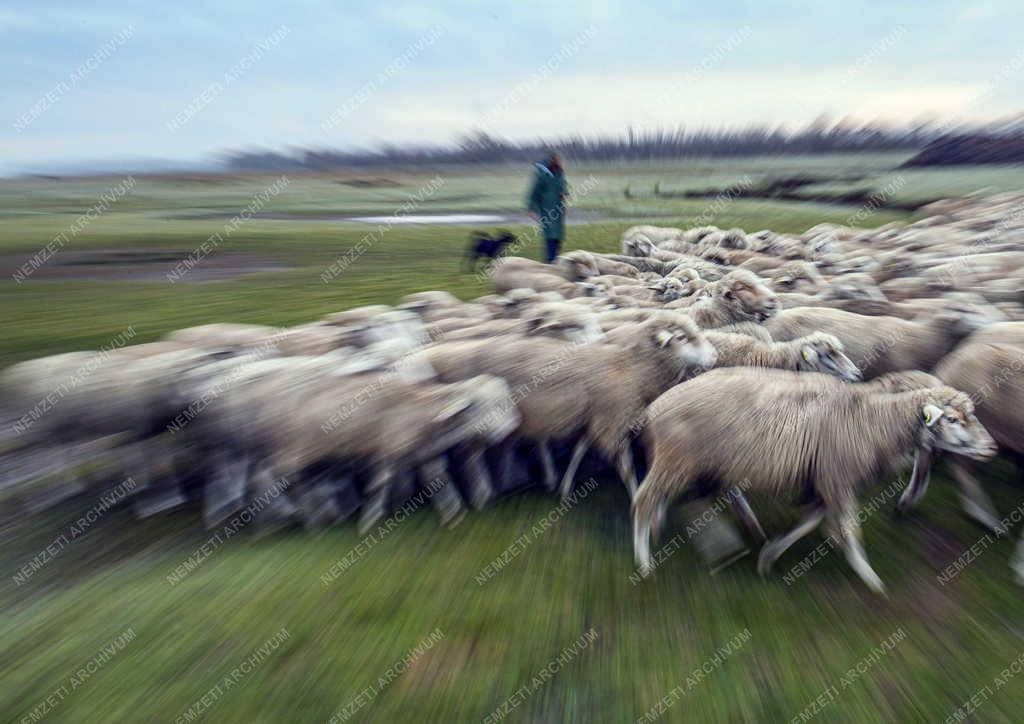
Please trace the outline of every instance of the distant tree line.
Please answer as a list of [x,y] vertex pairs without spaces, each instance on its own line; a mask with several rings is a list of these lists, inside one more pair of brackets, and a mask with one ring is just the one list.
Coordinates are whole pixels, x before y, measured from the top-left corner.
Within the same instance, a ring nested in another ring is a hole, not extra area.
[[795,132],[779,128],[755,127],[737,129],[659,130],[637,131],[630,128],[624,134],[587,137],[579,134],[559,138],[513,141],[479,131],[469,133],[449,145],[419,146],[385,145],[375,149],[351,150],[301,148],[285,152],[255,150],[233,152],[226,155],[227,166],[235,171],[304,170],[328,170],[338,168],[522,162],[538,160],[550,149],[556,149],[569,160],[607,162],[667,160],[684,158],[808,154],[873,151],[912,151],[922,149],[951,131],[938,125],[922,124],[902,127],[836,122],[821,119]]

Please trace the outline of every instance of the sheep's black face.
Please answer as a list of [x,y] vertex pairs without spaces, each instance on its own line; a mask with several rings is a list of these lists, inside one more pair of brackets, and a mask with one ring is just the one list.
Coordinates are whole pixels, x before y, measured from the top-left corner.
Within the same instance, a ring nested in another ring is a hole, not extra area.
[[967,398],[948,402],[942,406],[930,403],[923,406],[922,415],[926,436],[935,448],[981,460],[993,457],[997,451],[997,445],[991,436],[974,414],[973,407]]

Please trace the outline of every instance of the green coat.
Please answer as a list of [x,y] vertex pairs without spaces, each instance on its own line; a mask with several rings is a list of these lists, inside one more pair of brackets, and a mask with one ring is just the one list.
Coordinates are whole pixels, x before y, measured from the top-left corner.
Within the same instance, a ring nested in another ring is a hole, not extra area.
[[564,240],[565,199],[568,195],[568,188],[564,174],[551,172],[545,165],[539,163],[535,165],[537,171],[535,179],[527,199],[527,208],[538,215],[546,239]]

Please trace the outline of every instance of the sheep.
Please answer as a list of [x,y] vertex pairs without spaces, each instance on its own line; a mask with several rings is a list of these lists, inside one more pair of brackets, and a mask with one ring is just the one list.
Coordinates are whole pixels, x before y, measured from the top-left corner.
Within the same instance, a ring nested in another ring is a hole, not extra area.
[[632,266],[640,272],[652,272],[657,274],[663,276],[670,272],[676,265],[676,261],[671,262],[667,262],[647,256],[633,256],[610,254],[606,254],[605,258]]
[[1018,322],[1000,322],[989,326],[972,334],[964,343],[980,343],[1007,344],[1024,346],[1024,323]]
[[774,341],[769,332],[762,325],[752,322],[740,322],[716,328],[715,331],[723,333],[746,335],[762,342],[771,343]]
[[705,336],[717,350],[718,356],[716,367],[735,367],[746,366],[826,373],[850,382],[861,380],[860,371],[843,352],[842,344],[834,336],[823,333],[816,333],[786,342],[763,342],[742,334],[731,334],[712,330],[705,332]]
[[[423,479],[448,476],[440,456],[452,447],[483,439],[489,445],[507,435],[518,421],[509,390],[499,379],[481,377],[453,385],[405,381],[401,376],[387,371],[347,375],[331,374],[318,358],[287,358],[245,368],[231,394],[222,395],[203,417],[204,440],[219,440],[218,449],[249,455],[252,474],[248,483],[251,489],[265,488],[269,481],[298,479],[312,466],[327,462],[343,464],[356,472],[365,471],[369,476],[360,523],[363,532],[385,513],[391,479],[401,471],[426,467]],[[448,522],[461,511],[461,502],[446,480],[442,480],[433,501],[438,504],[443,521]],[[223,504],[211,517],[224,514]],[[236,434],[243,420],[244,436]]]
[[762,274],[769,282],[774,289],[783,292],[799,292],[813,294],[823,290],[826,284],[820,273],[816,270],[814,266],[806,262],[790,261]]
[[490,267],[488,273],[495,288],[499,293],[525,287],[533,289],[538,292],[556,292],[566,298],[591,295],[593,288],[573,283],[555,271],[556,267],[516,257],[506,257]]
[[708,372],[669,390],[650,405],[644,437],[653,463],[633,502],[634,549],[639,570],[645,576],[652,572],[650,542],[652,529],[660,520],[668,503],[701,480],[714,480],[727,489],[762,490],[791,501],[810,501],[810,507],[793,531],[763,546],[757,566],[763,575],[791,545],[825,521],[857,574],[874,592],[884,592],[884,585],[871,568],[861,547],[856,492],[907,460],[915,450],[925,445],[982,459],[994,454],[994,442],[976,418],[968,395],[947,386],[893,394],[847,385],[814,382],[813,375],[776,371],[725,369]]
[[745,250],[750,248],[747,238],[746,232],[742,229],[734,228],[723,232],[720,237],[718,242],[720,246],[730,249],[741,250]]
[[464,303],[449,293],[440,291],[427,291],[406,295],[400,301],[397,309],[415,313],[424,323],[428,323],[458,317],[479,320],[486,320],[491,318],[492,314],[485,306],[472,303]]
[[562,303],[547,303],[532,305],[524,311],[523,321],[527,329],[527,334],[548,336],[574,343],[581,344],[600,341],[604,336],[597,314],[568,303]]
[[[558,261],[564,267],[572,264],[578,269],[587,270],[589,276],[606,275],[611,274],[628,277],[636,277],[638,272],[635,266],[609,258],[605,255],[578,250],[561,256]],[[579,271],[573,272],[581,280],[586,280]]]
[[656,251],[657,247],[650,239],[641,234],[630,237],[624,237],[621,242],[621,251],[622,255],[633,257],[649,257]]
[[323,325],[343,328],[346,332],[339,341],[340,344],[362,347],[384,340],[397,337],[403,337],[420,344],[425,344],[429,339],[423,322],[419,315],[405,309],[394,309],[385,305],[370,305],[332,314],[322,321]]
[[[106,438],[115,441],[119,467],[139,483],[136,493],[151,490],[169,466],[168,456],[155,454],[163,445],[159,439],[182,411],[180,399],[188,381],[221,363],[233,364],[230,359],[224,360],[224,350],[206,348],[169,350],[166,341],[102,351],[72,353],[28,361],[6,369],[0,382],[5,391],[3,397],[24,427],[22,442],[28,449],[38,447],[52,452],[52,459],[62,466],[71,464],[83,444]],[[99,452],[111,446],[91,446]],[[275,352],[269,349],[263,352],[271,357]]]
[[631,298],[646,303],[667,303],[683,298],[688,293],[688,287],[680,279],[672,277],[667,277],[643,286],[630,284],[622,285],[614,288],[615,294]]
[[427,325],[428,333],[432,342],[441,342],[471,339],[498,337],[508,335],[522,335],[528,332],[528,326],[522,319],[497,319],[485,321],[462,319],[450,319]]
[[634,328],[632,339],[621,347],[600,343],[570,345],[560,341],[540,339],[510,340],[499,345],[486,342],[469,342],[438,345],[424,349],[421,353],[443,381],[461,380],[476,374],[492,374],[506,380],[515,393],[522,420],[515,436],[534,441],[540,454],[546,488],[554,489],[556,482],[548,441],[580,436],[562,480],[562,495],[569,495],[577,467],[591,443],[608,459],[614,461],[624,484],[632,495],[636,486],[628,438],[648,402],[681,378],[714,365],[715,352],[692,323],[669,323],[657,317]]
[[885,296],[878,287],[870,275],[858,273],[853,273],[831,278],[820,290],[819,296],[826,300],[853,299],[863,299],[883,301],[887,301]]
[[283,356],[312,355],[322,355],[342,347],[347,338],[345,331],[340,328],[313,323],[284,329],[273,334],[266,341],[274,346],[279,354]]
[[386,305],[378,304],[353,308],[340,312],[332,313],[323,319],[324,323],[329,325],[343,327],[360,327],[368,324],[377,316],[384,313],[390,312],[392,308]]
[[239,350],[257,348],[282,330],[278,328],[259,325],[217,323],[187,328],[172,332],[164,336],[164,340],[188,347],[227,348]]
[[[992,328],[971,337],[938,365],[936,373],[945,383],[969,393],[977,406],[977,416],[990,432],[1000,448],[1016,456],[1019,462],[1024,451],[1021,433],[1024,428],[1024,339],[1020,336],[1022,325],[1013,330],[1006,330],[1011,325],[995,325],[1003,330]],[[961,501],[970,516],[986,527],[998,533],[1005,532],[991,503],[963,460],[956,458],[950,467],[961,488]],[[1014,565],[1019,580],[1024,584],[1024,538],[1022,538]],[[905,502],[906,507],[916,504],[925,492],[920,489]],[[999,341],[999,331],[1008,331],[1005,341]]]
[[679,261],[676,267],[667,272],[665,276],[688,277],[693,273],[697,274],[699,278],[707,282],[719,281],[730,270],[714,263],[700,258],[694,257]]
[[554,265],[565,278],[570,281],[585,281],[589,278],[602,273],[595,256],[585,251],[573,251],[560,256],[555,260]]
[[830,332],[841,340],[848,355],[862,371],[865,379],[870,379],[886,372],[918,369],[928,371],[962,339],[972,332],[989,325],[994,317],[990,311],[970,305],[951,305],[948,309],[942,310],[921,321],[909,321],[892,317],[871,317],[825,307],[786,309],[764,324],[775,340],[786,341],[817,331]]
[[689,308],[688,313],[702,329],[710,329],[736,323],[750,321],[763,322],[775,315],[778,309],[778,304],[775,293],[770,290],[759,277],[746,270],[735,270],[709,286],[711,290],[710,296],[698,300]]
[[597,276],[591,277],[590,282],[600,287],[604,285],[614,290],[617,286],[635,286],[644,287],[647,285],[647,281],[636,276],[621,276],[614,274],[602,274]]
[[622,235],[623,240],[634,238],[640,236],[644,237],[655,244],[660,244],[661,242],[683,237],[684,233],[682,229],[666,227],[659,227],[647,225],[639,225],[628,228]]
[[[652,320],[657,316],[663,315],[667,312],[678,315],[673,321],[689,319],[681,312],[671,312],[662,308],[637,307],[637,308],[611,310],[600,312],[597,317],[598,324],[606,332],[624,325],[633,325],[642,323]],[[679,322],[685,324],[685,321]]]

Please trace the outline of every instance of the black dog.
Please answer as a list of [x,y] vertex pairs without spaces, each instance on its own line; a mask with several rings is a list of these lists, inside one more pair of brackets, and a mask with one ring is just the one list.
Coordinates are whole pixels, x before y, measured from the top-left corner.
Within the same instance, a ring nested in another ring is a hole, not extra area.
[[516,237],[508,231],[499,231],[498,235],[493,237],[486,232],[474,231],[470,237],[470,243],[465,254],[465,265],[467,270],[471,271],[476,268],[479,259],[485,257],[492,262],[502,253],[506,246],[516,243]]

